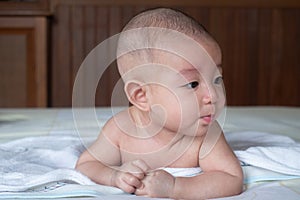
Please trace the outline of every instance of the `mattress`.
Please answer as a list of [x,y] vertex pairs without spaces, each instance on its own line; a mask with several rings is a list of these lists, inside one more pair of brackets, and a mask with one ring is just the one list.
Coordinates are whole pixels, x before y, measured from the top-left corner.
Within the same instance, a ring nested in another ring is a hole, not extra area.
[[[0,144],[3,147],[9,147],[19,146],[20,142],[26,143],[26,148],[30,148],[32,141],[40,141],[37,143],[47,145],[48,138],[68,138],[75,136],[81,138],[81,142],[86,144],[94,140],[105,123],[113,114],[123,109],[122,107],[118,107],[110,108],[103,107],[94,109],[79,109],[73,110],[69,108],[33,109],[0,109]],[[235,139],[231,140],[230,133],[237,137],[237,135],[246,141],[254,141],[250,145],[256,142],[254,133],[263,135],[265,139],[264,145],[269,145],[276,140],[289,143],[289,138],[297,144],[300,142],[300,108],[294,107],[227,107],[220,118],[219,121],[224,131],[233,144],[240,143],[240,141]],[[89,180],[77,174],[74,175],[72,170],[66,171],[58,171],[62,169],[55,169],[53,173],[59,178],[58,174],[66,176],[68,175],[73,177],[72,183],[67,183],[55,180],[45,185],[32,186],[31,190],[27,190],[11,192],[0,192],[0,198],[13,198],[17,197],[28,198],[62,198],[71,197],[79,199],[147,199],[149,198],[125,194],[114,188],[91,186]],[[300,199],[300,180],[297,169],[294,174],[283,174],[262,168],[272,159],[260,161],[255,167],[251,166],[244,166],[244,172],[248,174],[251,179],[245,181],[245,191],[239,196],[228,197],[223,199]],[[70,156],[70,163],[76,162],[76,157],[81,152],[77,152],[78,154]],[[293,164],[298,165],[300,161],[296,160]],[[244,152],[234,151],[238,154],[244,154]],[[61,166],[56,168],[64,168],[62,163]],[[21,150],[16,147],[16,152]],[[28,180],[33,177],[30,175]],[[268,176],[268,179],[263,179]]]

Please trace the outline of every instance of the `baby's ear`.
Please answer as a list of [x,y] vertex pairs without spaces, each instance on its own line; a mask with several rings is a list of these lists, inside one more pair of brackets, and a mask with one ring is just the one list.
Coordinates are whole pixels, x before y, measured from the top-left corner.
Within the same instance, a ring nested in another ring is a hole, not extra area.
[[146,86],[142,83],[138,81],[130,81],[125,84],[124,89],[128,99],[130,102],[132,104],[142,111],[149,111],[150,108],[149,103],[147,97],[147,91]]

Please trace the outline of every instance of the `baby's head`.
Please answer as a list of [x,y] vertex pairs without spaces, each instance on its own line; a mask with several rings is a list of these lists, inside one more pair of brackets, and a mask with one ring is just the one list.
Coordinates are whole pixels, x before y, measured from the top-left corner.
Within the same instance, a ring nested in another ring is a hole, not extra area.
[[[202,114],[210,115],[214,115],[218,106],[210,107],[204,106],[203,102],[198,103],[200,98],[206,95],[204,92],[209,90],[210,102],[215,103],[211,98],[215,98],[216,89],[211,87],[220,75],[219,68],[221,64],[221,51],[219,46],[212,36],[207,32],[203,26],[190,17],[178,11],[165,8],[159,8],[143,12],[131,19],[125,27],[120,35],[118,46],[117,57],[118,69],[125,83],[125,91],[130,102],[143,111],[153,111],[155,119],[159,120],[164,117],[163,124],[171,116],[173,122],[186,118],[185,113],[190,116],[192,110],[195,114],[195,119],[203,116],[198,116],[200,112],[196,112],[199,106],[204,108]],[[192,93],[185,89],[188,88],[194,90],[199,86],[207,89],[201,89],[202,93]],[[158,105],[164,110],[164,115],[159,111],[156,112],[149,106]],[[216,90],[223,92],[223,85]],[[208,77],[200,81],[199,76]],[[178,119],[173,120],[175,116],[178,116]],[[224,106],[224,101],[219,104]],[[182,109],[175,109],[180,106]],[[178,128],[173,126],[174,130]]]
[[[124,27],[120,36],[118,47],[118,68],[121,76],[138,65],[149,63],[158,63],[162,53],[161,49],[162,35],[167,36],[170,30],[183,34],[193,39],[203,46],[210,55],[210,57],[218,56],[221,61],[221,51],[218,44],[202,25],[192,18],[179,11],[166,8],[159,8],[157,9],[147,10],[137,15],[129,21],[125,27]],[[125,52],[126,52],[126,55],[120,56]],[[142,49],[141,47],[147,47]],[[150,28],[152,29],[145,29]]]

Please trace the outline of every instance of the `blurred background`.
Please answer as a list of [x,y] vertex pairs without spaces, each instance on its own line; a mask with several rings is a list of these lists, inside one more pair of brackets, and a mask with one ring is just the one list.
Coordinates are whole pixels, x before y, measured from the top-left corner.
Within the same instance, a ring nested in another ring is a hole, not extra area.
[[[192,16],[206,27],[219,43],[223,51],[223,72],[227,98],[227,105],[236,106],[262,105],[283,106],[300,106],[300,0],[213,0],[83,0],[0,0],[0,107],[72,107],[72,91],[76,74],[82,62],[91,50],[104,40],[115,34],[119,33],[124,25],[137,13],[148,8],[163,7],[169,7],[181,10]],[[96,106],[110,106],[112,90],[119,78],[115,62],[110,65],[100,80],[95,98]]]

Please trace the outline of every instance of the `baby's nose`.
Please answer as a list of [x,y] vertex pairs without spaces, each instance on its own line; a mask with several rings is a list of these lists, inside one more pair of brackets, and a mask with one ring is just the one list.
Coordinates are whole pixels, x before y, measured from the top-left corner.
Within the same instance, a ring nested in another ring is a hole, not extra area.
[[218,98],[218,96],[215,88],[211,85],[207,85],[205,86],[204,87],[204,94],[202,100],[204,104],[213,104],[217,102]]

